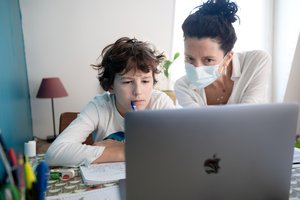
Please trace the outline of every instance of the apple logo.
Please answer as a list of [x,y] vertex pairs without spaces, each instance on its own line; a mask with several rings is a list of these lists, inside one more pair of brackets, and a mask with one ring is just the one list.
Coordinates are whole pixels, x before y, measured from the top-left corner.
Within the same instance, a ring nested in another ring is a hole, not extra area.
[[204,163],[204,168],[207,174],[209,174],[213,173],[215,174],[219,172],[217,171],[221,168],[220,167],[219,165],[220,159],[216,157],[216,153],[215,155],[214,153],[213,158],[206,159]]

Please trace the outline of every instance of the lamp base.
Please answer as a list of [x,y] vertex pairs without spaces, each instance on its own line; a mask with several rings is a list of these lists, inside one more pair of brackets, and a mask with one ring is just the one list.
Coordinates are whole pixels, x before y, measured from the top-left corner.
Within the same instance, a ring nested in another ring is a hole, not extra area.
[[56,138],[56,136],[47,136],[47,139],[46,139],[48,143],[52,143]]

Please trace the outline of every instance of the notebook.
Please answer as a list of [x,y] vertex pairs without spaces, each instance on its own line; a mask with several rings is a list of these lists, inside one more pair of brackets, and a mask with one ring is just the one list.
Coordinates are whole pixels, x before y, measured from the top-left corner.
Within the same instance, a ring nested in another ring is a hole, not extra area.
[[127,113],[125,117],[126,149],[126,199],[135,200],[164,200],[168,199],[211,200],[219,199],[226,200],[245,200],[288,199],[290,183],[298,110],[298,104],[273,104],[249,105],[238,105],[214,106],[204,108],[145,111]]

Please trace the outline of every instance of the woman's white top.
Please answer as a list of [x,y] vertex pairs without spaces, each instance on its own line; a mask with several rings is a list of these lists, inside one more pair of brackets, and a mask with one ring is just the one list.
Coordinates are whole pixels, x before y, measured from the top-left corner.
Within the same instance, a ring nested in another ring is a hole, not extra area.
[[[263,51],[257,50],[245,52],[237,53],[233,54],[232,65],[232,74],[231,79],[234,83],[232,93],[227,103],[228,104],[255,103],[265,103],[269,101],[269,85],[271,74],[271,58],[269,54]],[[174,88],[179,105],[183,107],[192,107],[207,106],[207,101],[206,95],[204,89],[194,89],[194,88],[187,79],[185,75],[176,81]]]
[[[60,134],[47,150],[45,158],[49,165],[54,166],[71,166],[88,165],[103,154],[105,147],[101,146],[94,146],[82,144],[92,131],[93,133],[94,141],[102,141],[106,136],[119,131],[124,131],[124,119],[117,110],[115,104],[115,95],[105,92],[104,94],[96,96],[88,104],[80,113],[76,119]],[[146,109],[152,110],[157,109],[167,109],[175,107],[173,101],[164,93],[157,90],[153,90],[151,99]]]

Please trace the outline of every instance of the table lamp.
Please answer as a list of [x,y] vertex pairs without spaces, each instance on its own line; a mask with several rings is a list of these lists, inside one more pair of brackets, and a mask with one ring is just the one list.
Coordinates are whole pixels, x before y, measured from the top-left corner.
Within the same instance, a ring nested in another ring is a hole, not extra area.
[[54,77],[50,78],[43,78],[36,97],[39,98],[51,98],[52,112],[53,124],[53,128],[54,132],[53,136],[47,136],[47,141],[50,142],[54,141],[54,140],[56,137],[55,117],[54,111],[54,107],[53,98],[63,97],[68,96],[68,94],[65,89],[62,83],[58,77]]

